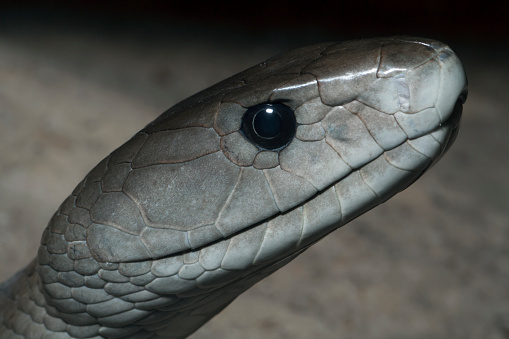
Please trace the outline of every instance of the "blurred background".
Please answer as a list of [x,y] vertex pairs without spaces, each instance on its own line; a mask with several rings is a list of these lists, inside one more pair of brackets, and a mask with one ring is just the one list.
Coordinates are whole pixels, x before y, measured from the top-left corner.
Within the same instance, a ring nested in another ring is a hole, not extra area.
[[448,43],[462,60],[469,79],[469,94],[458,139],[445,158],[410,188],[322,240],[290,264],[251,289],[195,334],[192,339],[213,338],[415,338],[509,338],[509,113],[509,34],[509,2],[464,2],[431,0],[424,2],[397,1],[329,2],[247,1],[234,5],[225,2],[163,1],[52,1],[0,1],[0,281],[7,278],[34,258],[42,232],[52,214],[80,180],[99,161],[171,105],[235,73],[286,50],[318,42],[400,34],[430,37]]

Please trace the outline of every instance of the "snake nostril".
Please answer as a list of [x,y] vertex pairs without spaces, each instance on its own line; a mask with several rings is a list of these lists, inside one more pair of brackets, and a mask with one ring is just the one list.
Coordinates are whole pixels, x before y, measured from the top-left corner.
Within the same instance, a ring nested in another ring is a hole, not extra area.
[[297,125],[294,113],[289,107],[279,103],[265,103],[249,108],[244,114],[240,131],[245,138],[260,149],[275,151],[280,150],[287,146],[291,141],[295,135]]

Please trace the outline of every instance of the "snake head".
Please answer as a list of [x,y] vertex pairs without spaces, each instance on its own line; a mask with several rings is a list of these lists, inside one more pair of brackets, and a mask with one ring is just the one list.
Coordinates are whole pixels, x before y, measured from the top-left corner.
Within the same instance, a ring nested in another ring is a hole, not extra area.
[[[277,229],[296,248],[305,243],[306,236],[319,237],[393,195],[409,185],[442,154],[458,127],[458,116],[466,91],[466,79],[460,62],[450,48],[439,42],[423,39],[398,37],[385,39],[371,39],[354,42],[321,44],[284,53],[209,88],[167,111],[104,161],[87,179],[83,193],[95,188],[94,203],[89,205],[92,224],[87,230],[87,242],[95,258],[110,262],[155,259],[198,248],[239,235],[257,225]],[[282,147],[270,149],[271,138],[264,147],[242,132],[242,122],[248,111],[265,104],[287,108],[294,121],[281,123],[293,130],[291,139]],[[318,224],[305,216],[315,214],[323,218],[328,213],[317,203],[326,196],[332,213],[318,234],[312,228]],[[290,222],[297,228],[279,225],[280,221],[295,214],[299,220]],[[260,235],[258,249],[262,248],[265,236]],[[105,175],[97,178],[94,174],[102,169]]]
[[[408,37],[395,37],[339,43],[323,43],[283,53],[219,83],[172,107],[97,165],[77,187],[56,213],[45,231],[39,253],[39,271],[49,292],[53,285],[70,284],[54,272],[74,270],[76,274],[86,276],[91,290],[102,282],[131,284],[155,295],[164,295],[154,307],[179,307],[179,301],[216,292],[228,287],[233,297],[289,261],[322,237],[404,189],[435,163],[449,147],[457,133],[467,86],[465,74],[458,58],[447,45],[433,40]],[[57,300],[52,305],[65,314],[66,304]],[[122,292],[111,292],[120,298],[124,301]]]

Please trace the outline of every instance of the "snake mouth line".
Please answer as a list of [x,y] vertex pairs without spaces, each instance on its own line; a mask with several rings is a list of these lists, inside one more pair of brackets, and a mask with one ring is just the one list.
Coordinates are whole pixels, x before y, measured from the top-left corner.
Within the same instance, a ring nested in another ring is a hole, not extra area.
[[[441,158],[449,149],[454,142],[458,134],[462,113],[463,103],[465,102],[467,93],[466,88],[458,98],[452,112],[448,118],[433,131],[438,131],[440,129],[448,129],[447,135],[444,140],[441,150],[440,155],[429,164],[428,167],[421,171],[421,174],[412,181],[407,184],[402,190],[409,186],[419,178]],[[244,227],[238,231],[226,237],[220,238],[196,248],[173,254],[169,256],[179,255],[187,252],[199,250],[212,245],[220,241],[224,241],[226,239],[230,239],[241,233],[268,222],[273,219],[301,207],[338,183],[334,182],[316,192],[313,196],[312,196],[286,211],[277,213],[255,223]],[[342,180],[346,177],[359,169],[359,168],[353,169],[340,180]],[[330,229],[327,234],[337,229],[336,227]],[[313,243],[324,237],[326,234],[313,241]],[[312,244],[304,246],[307,248],[312,245]],[[344,220],[341,220],[341,224],[344,224]],[[434,133],[432,132],[426,133],[429,134]]]
[[466,101],[468,93],[466,87],[461,93],[456,101],[455,105],[451,114],[449,117],[441,126],[450,126],[451,129],[449,137],[447,141],[444,146],[444,149],[441,155],[441,158],[448,151],[456,139],[458,134],[463,110],[463,105]]

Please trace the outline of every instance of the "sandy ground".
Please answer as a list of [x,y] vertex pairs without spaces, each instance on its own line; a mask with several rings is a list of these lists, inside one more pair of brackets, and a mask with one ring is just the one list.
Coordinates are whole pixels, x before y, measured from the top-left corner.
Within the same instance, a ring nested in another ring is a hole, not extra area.
[[[463,61],[470,81],[470,93],[464,112],[461,131],[455,145],[442,161],[408,190],[332,234],[275,274],[252,288],[212,321],[197,332],[191,338],[371,338],[378,339],[401,338],[509,338],[509,175],[509,84],[508,52],[497,48],[477,45],[459,45],[449,42]],[[268,40],[257,38],[247,39],[224,31],[194,30],[176,27],[171,31],[158,34],[25,29],[0,30],[0,280],[6,279],[35,255],[41,233],[53,212],[85,174],[102,158],[172,104],[222,79],[288,48],[331,38],[282,36]]]

